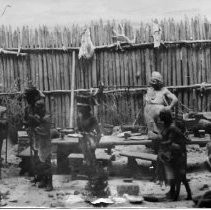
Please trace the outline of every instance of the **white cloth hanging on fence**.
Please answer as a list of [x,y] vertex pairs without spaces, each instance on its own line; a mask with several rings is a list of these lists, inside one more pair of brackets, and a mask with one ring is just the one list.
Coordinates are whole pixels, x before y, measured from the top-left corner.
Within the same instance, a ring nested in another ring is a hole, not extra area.
[[82,58],[89,59],[93,56],[95,47],[94,46],[91,40],[90,32],[89,29],[86,29],[83,33],[81,39],[81,46],[79,50],[79,54],[78,56],[80,60]]
[[159,47],[161,42],[162,29],[161,28],[157,23],[153,23],[153,32],[154,44],[154,48]]

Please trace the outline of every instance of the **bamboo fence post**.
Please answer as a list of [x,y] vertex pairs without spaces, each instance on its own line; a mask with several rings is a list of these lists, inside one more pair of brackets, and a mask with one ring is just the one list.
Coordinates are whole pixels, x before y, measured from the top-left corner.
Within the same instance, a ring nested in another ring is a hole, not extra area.
[[70,111],[70,128],[73,128],[73,122],[74,106],[74,96],[75,80],[75,51],[73,51],[72,56],[72,71],[71,86],[71,96]]

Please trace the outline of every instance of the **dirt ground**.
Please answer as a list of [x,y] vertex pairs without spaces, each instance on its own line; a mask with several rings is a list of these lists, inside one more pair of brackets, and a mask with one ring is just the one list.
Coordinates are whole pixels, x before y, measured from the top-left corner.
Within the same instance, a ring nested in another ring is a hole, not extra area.
[[[19,176],[19,171],[18,164],[20,160],[16,156],[17,146],[9,147],[8,158],[8,162],[2,169],[2,178],[0,181],[0,189],[2,196],[1,204],[7,207],[69,207],[73,208],[82,207],[92,207],[92,204],[86,203],[81,194],[87,181],[85,180],[71,180],[71,175],[54,175],[53,180],[54,190],[51,192],[47,192],[34,186],[30,183],[30,177],[24,176]],[[138,168],[130,173],[126,175],[122,172],[127,169],[127,159],[118,155],[120,151],[124,150],[135,151],[144,151],[149,150],[142,146],[129,146],[131,147],[118,146],[114,151],[116,158],[112,165],[113,165],[111,170],[114,175],[111,175],[109,179],[109,186],[111,193],[111,198],[115,199],[115,203],[108,205],[112,208],[119,207],[131,207],[170,208],[177,207],[181,208],[194,207],[193,201],[185,201],[186,193],[183,185],[181,188],[180,199],[176,202],[172,202],[165,200],[162,202],[148,202],[144,201],[140,204],[132,204],[125,199],[119,197],[117,193],[117,186],[120,185],[125,184],[124,180],[126,176],[134,179],[131,184],[139,185],[140,191],[140,195],[152,194],[164,197],[169,188],[167,186],[165,189],[151,180],[151,175],[148,170],[150,163],[147,161],[138,161]],[[187,176],[190,180],[190,185],[192,190],[193,196],[200,195],[202,194],[211,188],[211,173],[202,167],[204,161],[206,157],[205,148],[201,148],[197,146],[188,146],[188,174]],[[4,159],[4,151],[2,156]]]

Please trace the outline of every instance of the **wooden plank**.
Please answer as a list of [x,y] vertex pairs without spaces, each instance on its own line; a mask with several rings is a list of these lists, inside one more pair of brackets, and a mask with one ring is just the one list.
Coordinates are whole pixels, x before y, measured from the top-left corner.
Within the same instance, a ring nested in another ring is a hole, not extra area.
[[[192,74],[193,72],[192,76],[192,80],[193,84],[196,84],[197,82],[197,70],[198,72],[197,66],[196,53],[197,55],[196,49],[193,49],[192,62]],[[196,111],[198,110],[197,100],[196,91],[192,91],[193,97],[193,110]]]
[[141,67],[142,65],[141,74],[141,85],[148,85],[148,80],[146,70],[146,65],[145,52],[147,52],[143,49],[144,50],[140,50],[141,54]]
[[113,59],[112,54],[110,51],[108,54],[108,72],[109,86],[114,86],[114,76],[113,63]]
[[45,60],[47,60],[46,56],[48,56],[44,53],[42,54],[43,64],[43,79],[44,77],[43,81],[44,83],[43,87],[44,89],[42,90],[49,90],[48,74],[47,61]]
[[131,80],[132,78],[132,83],[130,83],[134,86],[137,86],[138,84],[138,82],[136,78],[137,78],[136,76],[138,71],[140,67],[137,66],[137,60],[141,58],[139,57],[138,59],[137,57],[139,53],[139,51],[137,50],[135,51],[133,51],[131,56],[132,58],[132,76]]
[[129,75],[129,61],[130,63],[129,58],[129,53],[128,52],[124,54],[122,55],[124,55],[123,64],[124,72],[125,84],[122,85],[129,86],[130,85],[129,82],[130,82]]
[[71,102],[70,117],[70,128],[74,127],[73,126],[73,121],[74,105],[74,96],[75,80],[75,58],[76,60],[75,55],[75,51],[73,51],[72,58],[72,73],[71,88],[71,92],[72,90],[71,95]]
[[[182,47],[182,84],[184,85],[188,85],[187,80],[187,75],[188,77],[187,72],[187,51],[185,47]],[[185,106],[188,106],[188,102],[187,93],[185,90],[183,93],[183,102]]]
[[[193,75],[194,75],[193,68],[193,51],[192,49],[188,49],[188,70],[189,80],[188,84],[192,84],[190,85],[194,84],[194,80]],[[193,95],[193,91],[189,91],[189,105],[188,105],[190,109],[194,110],[194,105],[193,101],[194,99]]]
[[143,57],[142,59],[142,54],[140,50],[137,50],[136,55],[136,68],[137,68],[135,73],[136,83],[137,87],[139,85],[142,85],[143,76],[142,61]]
[[[61,88],[63,90],[65,89],[65,85],[64,70],[64,62],[63,53],[62,51],[59,55],[60,76]],[[61,100],[61,127],[64,128],[65,128],[65,116],[66,118],[65,113],[65,95],[62,94],[60,98]]]
[[14,71],[14,62],[13,57],[10,57],[9,61],[10,59],[10,69],[11,81],[11,85],[13,88],[14,91],[15,89],[15,87],[16,83],[15,85],[16,80],[15,82]]
[[134,86],[134,82],[135,82],[133,78],[133,61],[132,59],[133,53],[132,51],[128,51],[127,55],[128,59],[127,73],[128,77],[128,86]]
[[37,72],[39,76],[38,81],[39,81],[38,84],[39,86],[37,87],[41,90],[43,90],[43,78],[42,63],[42,56],[39,52],[38,57],[38,72]]
[[[120,55],[120,73],[121,81],[120,86],[122,86],[126,85],[125,76],[125,68],[124,63],[125,57],[124,53],[121,52]],[[117,102],[119,102],[117,108],[118,106],[118,114],[121,115],[123,113],[125,113],[125,101],[123,96],[117,96],[119,101]],[[122,121],[124,120],[122,119],[121,119]],[[125,94],[124,92],[123,94]],[[124,123],[123,121],[122,123]]]
[[6,60],[7,62],[6,63],[7,67],[6,65],[7,75],[7,90],[10,91],[11,91],[11,78],[10,63],[9,56],[6,56]]
[[[58,53],[55,54],[56,58],[56,75],[57,87],[58,89],[62,89],[61,82],[60,68],[59,55]],[[59,95],[58,94],[56,98],[57,102],[57,114],[58,126],[61,127],[62,127],[61,122],[62,121],[61,116],[61,96]]]
[[112,85],[115,86],[117,85],[117,71],[115,59],[115,52],[111,52],[111,62],[112,60],[111,65],[112,76],[113,78]]
[[116,74],[116,85],[119,86],[120,86],[121,82],[121,77],[120,74],[121,76],[120,69],[120,58],[118,53],[116,51],[115,53],[115,60]]
[[4,58],[0,57],[0,83],[3,87],[2,88],[3,91],[6,91],[4,90],[5,88],[4,83],[5,85],[4,79],[5,81],[4,73],[5,75],[4,70],[4,66],[3,59]]
[[151,161],[157,161],[157,155],[148,153],[142,153],[132,152],[128,152],[124,151],[126,152],[121,152],[120,155],[123,156],[130,158],[139,159],[141,159]]
[[35,61],[35,55],[34,54],[30,54],[29,56],[30,62],[31,76],[31,81],[34,86],[36,85],[36,69],[35,64],[36,66]]
[[[63,54],[64,64],[64,89],[67,90],[69,89],[69,77],[68,70],[69,72],[68,61],[68,54],[66,53]],[[63,115],[64,127],[68,127],[69,126],[68,122],[69,120],[67,116],[70,116],[68,115],[67,115],[69,107],[68,104],[69,106],[69,100],[68,100],[69,98],[67,94],[65,94],[64,97],[63,102],[64,100],[63,106],[64,104],[63,109]]]
[[108,57],[108,53],[105,51],[103,52],[104,58],[104,70],[103,68],[104,72],[104,78],[105,80],[104,81],[106,86],[109,86],[109,74],[108,70],[109,72],[108,65],[109,61]]
[[[202,67],[202,81],[205,82],[206,82],[207,79],[206,74],[206,56],[205,49],[203,49],[202,52],[202,63],[201,61]],[[202,96],[202,111],[205,111],[207,106],[206,100],[206,96],[204,93]]]
[[[210,72],[211,64],[211,59],[210,61],[211,55],[210,50],[211,49],[207,48],[207,56],[206,54],[207,58],[206,57],[207,61],[207,82],[210,83],[211,81],[211,70]],[[207,99],[207,103],[208,105],[211,104],[211,94],[208,93]],[[211,108],[209,105],[207,108],[207,111],[210,111],[211,109]]]
[[[58,55],[59,54],[55,53],[55,58],[56,70],[55,74],[56,84],[57,89],[61,89],[60,82],[60,78],[59,67],[60,69],[59,64],[59,60]],[[59,126],[61,126],[60,121],[60,108],[59,104],[60,106],[59,100],[60,102],[60,96],[58,95],[57,94],[55,98],[56,108],[57,106],[56,110],[56,114],[57,126],[61,127]]]
[[0,57],[2,58],[3,70],[3,74],[4,78],[3,76],[4,80],[3,78],[4,84],[3,82],[4,86],[4,90],[6,93],[8,85],[7,78],[7,65],[5,56]]
[[120,52],[119,55],[119,57],[120,61],[119,59],[120,63],[120,86],[124,86],[125,84],[125,79],[124,64],[124,54]]
[[47,61],[48,73],[48,82],[49,84],[48,89],[50,90],[54,90],[54,74],[53,70],[54,72],[53,61],[53,57],[52,53],[50,54],[51,53],[47,53],[46,56]]
[[[202,55],[202,51],[200,48],[197,55],[197,67],[198,71],[196,72],[198,72],[197,77],[197,82],[199,85],[202,81],[202,67],[201,63]],[[198,111],[202,111],[202,105],[201,94],[198,94]]]
[[[137,86],[136,74],[137,70],[137,61],[136,63],[137,57],[137,52],[139,51],[134,51],[136,52],[132,52],[132,61],[131,59],[132,64],[131,62],[132,68],[132,77],[131,75],[132,80],[132,84],[133,86]],[[136,103],[134,95],[131,95],[131,120],[132,121],[134,122],[136,114]]]
[[[182,49],[178,48],[176,50],[176,75],[177,75],[176,79],[176,83],[177,85],[181,85],[182,84],[181,79],[181,50]],[[181,91],[180,90],[177,95],[178,97],[178,99],[181,103],[182,97]]]
[[172,83],[171,81],[173,68],[172,66],[171,53],[171,51],[173,50],[169,49],[168,48],[167,55],[167,64],[168,68],[167,73],[167,84],[168,86],[173,84]]
[[164,55],[164,63],[163,76],[164,84],[167,84],[168,82],[168,76],[167,78],[168,74],[168,49],[165,49],[164,53],[163,51]]
[[[134,115],[134,103],[132,95],[129,93],[128,92],[126,96],[127,101],[127,105],[126,110],[127,110],[129,111],[124,112],[128,114],[128,119],[130,121],[125,123],[129,123],[134,121],[132,120]],[[128,55],[127,53],[128,59],[128,85],[131,86],[129,87],[134,86],[133,71],[133,61],[132,59],[133,53],[132,51],[128,51]],[[131,34],[131,31],[130,32]]]
[[[47,75],[45,75],[46,79],[46,89],[47,87],[49,91],[50,90],[53,88],[52,83],[52,59],[50,54],[48,53],[46,53],[45,59],[46,57],[46,62],[45,66],[46,64]],[[47,98],[47,99],[46,103],[48,108],[48,112],[52,111],[51,110],[51,97],[50,94]],[[47,39],[45,44],[47,45],[48,41]]]
[[171,71],[173,71],[172,78],[172,83],[175,87],[177,83],[177,77],[176,64],[177,66],[176,61],[176,50],[174,49],[172,49],[172,61],[173,65],[171,66],[173,66],[173,70]]

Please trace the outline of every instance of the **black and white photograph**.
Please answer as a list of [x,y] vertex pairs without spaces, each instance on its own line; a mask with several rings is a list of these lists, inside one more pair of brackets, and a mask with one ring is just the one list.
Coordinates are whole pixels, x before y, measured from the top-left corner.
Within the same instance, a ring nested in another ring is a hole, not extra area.
[[71,209],[84,208],[128,208],[160,208],[211,208],[211,0],[205,0],[0,0],[0,208],[64,208]]

